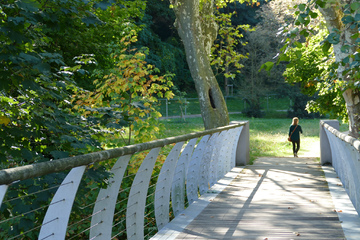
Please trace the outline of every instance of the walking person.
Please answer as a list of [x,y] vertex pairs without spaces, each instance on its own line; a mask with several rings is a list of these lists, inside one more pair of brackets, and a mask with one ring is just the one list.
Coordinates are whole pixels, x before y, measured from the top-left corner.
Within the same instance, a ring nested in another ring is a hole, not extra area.
[[297,154],[300,148],[300,132],[303,133],[302,130],[301,126],[297,123],[299,123],[299,119],[296,117],[295,117],[292,119],[292,123],[289,129],[289,141],[291,141],[292,142],[293,150],[294,157],[298,157],[298,155]]

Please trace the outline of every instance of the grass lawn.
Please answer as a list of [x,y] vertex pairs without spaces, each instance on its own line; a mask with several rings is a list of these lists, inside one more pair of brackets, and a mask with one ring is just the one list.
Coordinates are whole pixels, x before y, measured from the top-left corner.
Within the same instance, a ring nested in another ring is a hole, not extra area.
[[[229,116],[231,121],[241,120],[239,121],[248,120],[250,124],[250,157],[252,161],[258,157],[266,156],[273,157],[292,157],[292,147],[291,143],[287,141],[289,127],[291,123],[291,119],[284,119],[286,118],[276,119],[258,118],[246,119],[241,115],[234,114]],[[301,137],[301,147],[299,153],[299,157],[320,157],[319,130],[319,119],[300,119],[299,123],[302,127],[303,133]],[[204,130],[203,123],[201,118],[187,118],[185,123],[182,119],[173,119],[161,120],[166,129],[160,138],[180,135]],[[346,125],[341,125],[340,130],[342,131],[346,131],[347,127]]]

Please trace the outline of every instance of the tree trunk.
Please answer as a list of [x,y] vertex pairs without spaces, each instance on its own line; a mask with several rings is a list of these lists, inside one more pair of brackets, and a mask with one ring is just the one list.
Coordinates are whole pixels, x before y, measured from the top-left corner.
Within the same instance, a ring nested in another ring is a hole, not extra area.
[[358,89],[354,90],[349,88],[349,89],[345,90],[343,94],[344,98],[346,102],[346,106],[349,119],[349,135],[355,137],[355,138],[359,138],[360,120],[360,92]]
[[198,94],[202,118],[203,118],[205,129],[209,129],[217,127],[224,126],[229,124],[229,118],[225,100],[210,65],[209,57],[211,46],[217,34],[217,26],[213,18],[207,16],[213,16],[213,0],[206,1],[202,6],[202,14],[200,17],[200,11],[199,0],[183,0],[181,1],[175,0],[170,2],[173,4],[176,17],[175,25],[184,44],[187,60],[195,85]]
[[[355,48],[350,48],[348,52],[341,50],[343,46],[348,45],[356,46],[355,41],[357,40],[350,37],[359,31],[358,27],[352,28],[348,26],[343,24],[342,19],[344,15],[344,11],[343,6],[347,3],[349,4],[356,1],[355,0],[347,1],[342,0],[338,0],[325,8],[319,8],[326,21],[327,27],[330,33],[340,30],[340,39],[339,43],[333,45],[334,53],[336,62],[340,62],[344,59],[350,55],[355,53],[357,49]],[[343,96],[345,100],[348,115],[349,123],[349,135],[357,138],[359,137],[360,123],[360,106],[359,99],[360,95],[359,90],[355,89],[348,88],[343,90]],[[337,78],[349,82],[353,81],[351,74],[343,76],[344,70],[350,65],[344,66],[340,64],[337,70]],[[351,64],[351,58],[350,61]]]

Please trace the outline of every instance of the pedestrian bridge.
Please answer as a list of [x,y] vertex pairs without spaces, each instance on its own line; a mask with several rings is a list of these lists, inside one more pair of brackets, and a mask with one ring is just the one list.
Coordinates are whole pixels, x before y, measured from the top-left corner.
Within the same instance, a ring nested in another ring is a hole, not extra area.
[[253,165],[247,165],[249,158],[249,122],[234,122],[225,127],[90,154],[8,169],[0,170],[0,239],[270,239],[360,239],[360,220],[358,214],[360,210],[360,141],[338,132],[338,121],[320,121],[320,141],[321,151],[320,162],[315,158],[258,158]]

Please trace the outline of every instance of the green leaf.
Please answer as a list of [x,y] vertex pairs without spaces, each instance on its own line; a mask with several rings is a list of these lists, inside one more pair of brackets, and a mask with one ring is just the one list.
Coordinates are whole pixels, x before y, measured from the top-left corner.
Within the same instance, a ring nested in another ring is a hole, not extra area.
[[304,23],[304,19],[301,13],[298,17],[298,19],[297,19],[299,23],[303,24]]
[[274,64],[273,62],[268,62],[264,63],[261,67],[259,71],[261,71],[262,69],[266,69],[264,70],[269,71],[273,68]]
[[33,157],[32,154],[28,149],[22,148],[21,151],[22,157],[27,160],[29,161],[32,160]]
[[102,1],[98,3],[96,3],[94,4],[94,8],[100,8],[100,9],[105,11],[105,10],[113,4],[116,3],[115,1],[111,0],[107,1]]
[[351,10],[355,11],[359,9],[360,7],[360,3],[358,2],[355,2],[351,3]]
[[41,73],[50,72],[51,68],[49,64],[45,63],[40,63],[36,65],[35,64],[34,69],[36,69]]
[[290,61],[290,57],[285,54],[282,54],[279,59],[278,61],[280,62],[285,61],[286,62]]
[[356,22],[360,21],[360,14],[358,13],[357,13],[354,18],[354,19]]
[[358,39],[359,37],[359,33],[356,33],[350,37],[353,39]]
[[313,18],[314,19],[318,17],[318,13],[311,11],[309,13],[312,19]]
[[348,53],[350,49],[350,46],[349,45],[345,45],[341,47],[341,52],[346,53]]
[[319,7],[324,8],[326,5],[326,1],[318,0],[316,2],[316,3]]
[[324,41],[322,45],[322,50],[324,53],[328,53],[329,50],[331,46],[331,43],[327,42],[329,41]]
[[305,11],[306,5],[304,4],[300,4],[298,7],[300,11]]
[[51,151],[50,154],[56,159],[66,158],[69,157],[69,153],[64,151],[60,151],[54,150],[55,151]]
[[303,29],[300,33],[300,35],[303,35],[304,37],[308,37],[309,35],[308,31],[305,29]]
[[338,33],[334,32],[330,34],[329,35],[326,40],[330,43],[333,44],[338,44],[340,41],[340,35]]
[[95,26],[99,25],[103,25],[105,23],[101,21],[97,16],[93,15],[94,16],[90,16],[88,17],[82,18],[82,20],[86,25],[88,27],[91,25]]
[[355,21],[354,17],[348,15],[348,16],[343,17],[342,20],[344,24],[346,24],[351,23]]

